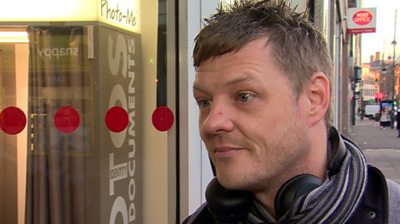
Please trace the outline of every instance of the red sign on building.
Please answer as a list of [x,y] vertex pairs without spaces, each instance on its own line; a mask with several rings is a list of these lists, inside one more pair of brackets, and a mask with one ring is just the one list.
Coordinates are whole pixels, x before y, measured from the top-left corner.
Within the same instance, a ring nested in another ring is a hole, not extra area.
[[359,8],[350,8],[348,9],[347,18],[348,32],[351,34],[367,33],[371,33],[376,32],[376,8],[367,8],[363,9]]

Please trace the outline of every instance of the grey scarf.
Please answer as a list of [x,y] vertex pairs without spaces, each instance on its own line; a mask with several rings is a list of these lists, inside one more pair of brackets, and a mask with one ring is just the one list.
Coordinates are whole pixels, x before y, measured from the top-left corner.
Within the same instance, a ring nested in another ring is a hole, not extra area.
[[253,207],[253,211],[248,217],[247,223],[265,223],[312,224],[317,223],[321,224],[344,223],[350,219],[361,199],[366,187],[367,169],[367,165],[365,157],[360,150],[353,143],[348,140],[344,139],[345,144],[348,151],[345,157],[339,172],[328,179],[322,185],[305,196],[297,199],[292,208],[281,218],[277,221],[259,204],[256,201]]

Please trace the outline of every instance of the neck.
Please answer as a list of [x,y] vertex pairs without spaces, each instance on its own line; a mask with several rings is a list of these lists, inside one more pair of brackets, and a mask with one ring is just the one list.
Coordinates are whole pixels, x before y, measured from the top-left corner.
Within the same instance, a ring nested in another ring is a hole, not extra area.
[[263,206],[273,217],[277,217],[275,205],[275,199],[278,192],[285,183],[289,180],[296,176],[304,174],[309,174],[318,177],[322,181],[326,179],[327,175],[328,158],[327,157],[327,132],[325,126],[317,129],[311,129],[307,136],[311,136],[309,142],[309,149],[305,153],[300,159],[302,161],[298,161],[297,166],[289,167],[283,172],[273,180],[269,180],[267,187],[258,192],[253,192],[255,197],[258,199]]

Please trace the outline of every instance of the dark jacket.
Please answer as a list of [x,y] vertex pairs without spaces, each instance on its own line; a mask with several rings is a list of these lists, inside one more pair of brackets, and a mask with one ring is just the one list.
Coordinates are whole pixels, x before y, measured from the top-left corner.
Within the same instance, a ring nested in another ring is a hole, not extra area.
[[[346,223],[351,224],[388,224],[389,205],[388,194],[388,190],[385,178],[381,171],[376,168],[372,166],[368,166],[368,179],[367,186],[361,201],[357,209],[350,220]],[[198,210],[184,221],[183,224],[211,224],[215,223],[212,218],[211,214],[209,213],[206,205],[204,204],[202,208]]]
[[364,224],[388,224],[388,203],[389,205],[388,196],[388,192],[385,178],[381,171],[376,168],[372,166],[368,166],[368,172],[367,187],[361,202],[356,211],[348,223],[351,224],[363,223]]
[[397,112],[397,117],[396,115],[397,123],[397,129],[400,130],[400,112]]

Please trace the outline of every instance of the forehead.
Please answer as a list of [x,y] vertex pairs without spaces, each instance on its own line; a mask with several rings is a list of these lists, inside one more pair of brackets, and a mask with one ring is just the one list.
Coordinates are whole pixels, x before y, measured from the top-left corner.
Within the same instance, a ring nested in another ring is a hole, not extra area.
[[272,52],[272,48],[270,44],[267,44],[268,38],[259,38],[248,43],[241,48],[237,51],[229,52],[225,54],[213,57],[210,58],[200,64],[200,66],[196,67],[196,76],[203,73],[234,70],[238,67],[248,66],[250,68],[255,65],[267,63],[270,67],[273,66],[275,60],[274,60]]
[[[196,69],[196,75],[194,84],[194,88],[200,87],[205,88],[214,85],[213,87],[215,88],[219,85],[226,84],[232,84],[239,81],[252,81],[256,80],[260,82],[267,82],[271,83],[276,82],[280,82],[286,77],[276,64],[275,61],[270,44],[266,44],[266,38],[258,39],[250,42],[238,51],[227,53],[223,55],[211,58],[205,61],[199,66]],[[217,91],[214,88],[209,91]],[[284,80],[286,85],[288,80]]]

